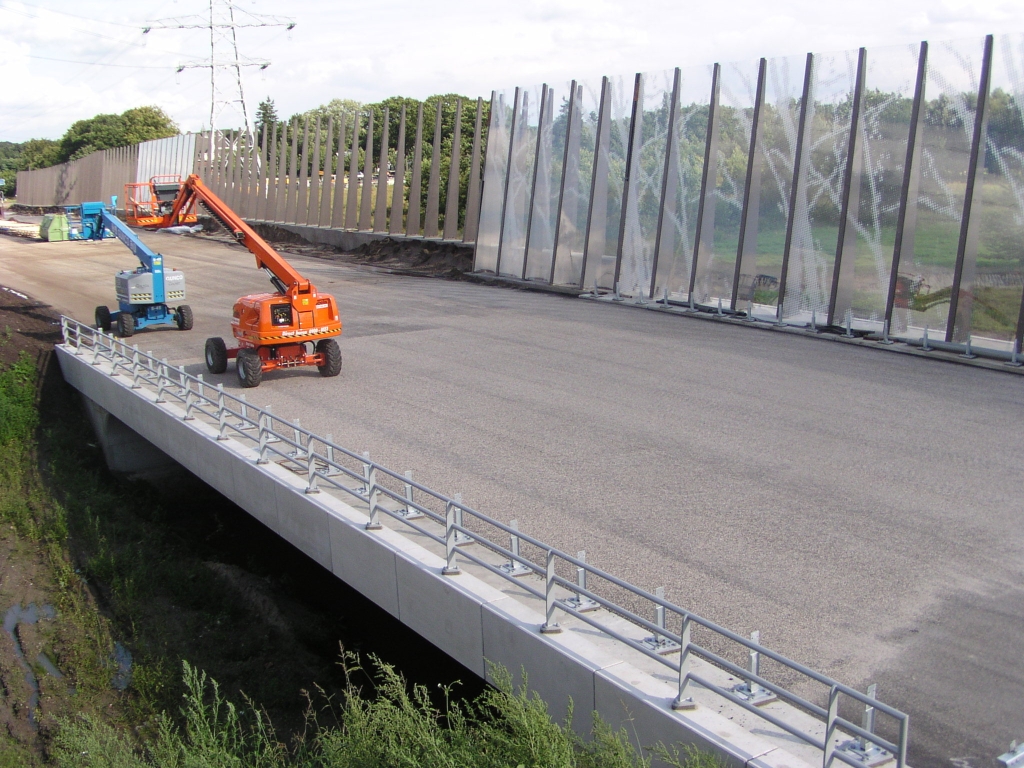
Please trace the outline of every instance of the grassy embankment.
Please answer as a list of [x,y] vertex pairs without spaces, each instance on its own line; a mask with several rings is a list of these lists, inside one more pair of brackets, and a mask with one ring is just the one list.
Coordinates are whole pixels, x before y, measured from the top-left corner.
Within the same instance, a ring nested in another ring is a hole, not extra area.
[[[118,480],[105,471],[78,400],[52,368],[42,383],[33,358],[25,354],[0,371],[0,608],[53,605],[53,615],[0,634],[0,721],[0,766],[285,766],[641,766],[649,763],[627,734],[596,723],[593,740],[582,742],[566,727],[552,722],[543,703],[508,683],[462,699],[452,684],[435,689],[409,684],[395,668],[374,658],[368,673],[360,668],[355,654],[317,653],[311,612],[291,605],[264,577],[215,558],[228,559],[217,543],[226,522],[193,490],[159,493],[151,485]],[[711,756],[683,751],[669,761],[695,768],[718,764]],[[123,646],[133,654],[130,682],[116,662]],[[31,706],[30,676],[39,682],[39,706]],[[317,636],[338,639],[340,630],[328,623]],[[120,676],[124,691],[110,684]]]

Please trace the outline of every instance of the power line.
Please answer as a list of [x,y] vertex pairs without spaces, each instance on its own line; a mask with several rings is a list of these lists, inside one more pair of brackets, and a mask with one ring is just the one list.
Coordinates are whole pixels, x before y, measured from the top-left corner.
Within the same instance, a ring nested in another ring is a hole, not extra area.
[[135,69],[154,69],[163,70],[174,69],[174,67],[162,66],[142,65],[115,64],[96,62],[90,62],[57,58],[32,55],[26,55],[27,58],[92,66],[113,67]]
[[[138,25],[126,24],[118,22],[114,22],[96,18],[83,16],[29,3],[19,0],[19,4],[25,6],[52,13],[92,22],[99,23],[126,28],[136,29],[141,31],[142,27]],[[18,12],[8,6],[0,5],[1,8],[17,13]],[[23,14],[30,18],[37,18],[27,14]]]

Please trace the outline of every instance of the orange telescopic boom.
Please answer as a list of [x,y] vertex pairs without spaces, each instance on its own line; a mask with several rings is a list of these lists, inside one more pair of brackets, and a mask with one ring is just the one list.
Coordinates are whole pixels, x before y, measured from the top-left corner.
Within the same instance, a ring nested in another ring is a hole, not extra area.
[[206,343],[206,363],[211,373],[224,373],[229,359],[234,359],[242,387],[255,387],[260,383],[263,373],[271,370],[309,365],[316,366],[322,376],[338,376],[342,365],[340,350],[334,338],[342,333],[342,325],[334,297],[320,292],[202,182],[194,173],[181,182],[173,202],[161,205],[150,226],[164,228],[180,224],[193,215],[199,203],[256,257],[257,267],[269,273],[276,292],[241,297],[233,305],[232,332],[239,345],[229,350],[221,338],[209,338]]

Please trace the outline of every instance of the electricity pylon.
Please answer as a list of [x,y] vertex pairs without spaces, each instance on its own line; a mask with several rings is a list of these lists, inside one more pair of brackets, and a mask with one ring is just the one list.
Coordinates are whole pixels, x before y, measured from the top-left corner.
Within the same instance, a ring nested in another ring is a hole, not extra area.
[[251,131],[244,95],[241,69],[255,67],[263,70],[270,66],[270,61],[252,59],[239,53],[237,30],[244,28],[284,27],[290,31],[297,23],[286,17],[255,14],[235,6],[233,0],[208,0],[208,15],[196,15],[156,20],[144,27],[143,32],[147,33],[155,29],[198,29],[209,30],[210,54],[208,59],[179,64],[177,70],[201,68],[210,70],[210,129],[216,130],[218,121],[226,110],[237,105],[241,113],[246,134]]

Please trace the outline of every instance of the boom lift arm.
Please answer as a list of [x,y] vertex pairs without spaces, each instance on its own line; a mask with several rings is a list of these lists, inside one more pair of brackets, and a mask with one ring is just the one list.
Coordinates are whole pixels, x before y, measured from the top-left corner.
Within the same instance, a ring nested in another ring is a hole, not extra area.
[[339,375],[342,363],[340,350],[334,338],[342,332],[342,326],[334,296],[319,293],[313,284],[296,270],[194,174],[182,181],[172,205],[163,207],[166,212],[157,220],[156,227],[169,227],[178,224],[183,217],[195,212],[200,202],[236,239],[254,255],[257,267],[268,273],[277,293],[257,294],[241,297],[233,307],[232,330],[239,347],[229,349],[220,337],[207,339],[205,352],[207,366],[211,373],[224,373],[229,359],[235,359],[239,380],[243,387],[255,387],[260,383],[263,373],[281,368],[316,366],[320,374],[327,377]]
[[106,231],[114,234],[139,260],[141,267],[135,270],[123,270],[115,276],[115,286],[119,308],[112,313],[105,305],[96,308],[96,324],[108,332],[116,321],[121,336],[131,336],[136,330],[152,325],[176,325],[183,330],[190,330],[193,323],[191,310],[186,304],[172,308],[167,305],[167,300],[185,300],[185,281],[183,273],[176,270],[166,274],[162,255],[152,250],[143,242],[101,202],[89,202],[65,208],[71,217],[80,217],[81,227],[69,238],[76,240],[102,240]]
[[201,202],[211,215],[230,231],[233,237],[255,256],[258,268],[267,271],[279,292],[286,294],[293,288],[298,288],[300,292],[307,292],[313,287],[294,268],[203,183],[197,174],[186,177],[171,210],[157,226],[165,227],[177,224],[183,212],[195,209],[196,202]]

